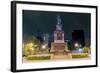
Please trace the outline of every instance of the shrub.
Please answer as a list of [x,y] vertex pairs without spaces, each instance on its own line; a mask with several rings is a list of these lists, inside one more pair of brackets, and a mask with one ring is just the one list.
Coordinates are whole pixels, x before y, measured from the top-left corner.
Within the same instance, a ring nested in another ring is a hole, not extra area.
[[72,58],[85,58],[89,57],[88,54],[72,54]]
[[26,59],[29,60],[49,60],[50,58],[50,56],[27,56]]

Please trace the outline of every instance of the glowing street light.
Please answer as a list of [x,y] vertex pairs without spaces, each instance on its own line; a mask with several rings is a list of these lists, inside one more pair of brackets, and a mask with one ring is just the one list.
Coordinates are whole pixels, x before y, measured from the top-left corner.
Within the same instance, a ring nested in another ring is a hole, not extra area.
[[79,47],[79,44],[77,43],[74,44],[75,47]]
[[42,45],[42,49],[46,49],[46,45]]

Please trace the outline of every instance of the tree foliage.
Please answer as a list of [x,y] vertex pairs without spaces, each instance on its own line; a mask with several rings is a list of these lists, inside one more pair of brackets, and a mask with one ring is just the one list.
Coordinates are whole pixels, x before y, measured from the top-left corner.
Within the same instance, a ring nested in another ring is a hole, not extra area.
[[39,40],[35,37],[29,37],[25,39],[23,43],[24,45],[23,49],[24,51],[23,50],[24,53],[22,54],[26,55],[30,55],[34,54],[38,51],[41,46],[41,44],[40,40]]

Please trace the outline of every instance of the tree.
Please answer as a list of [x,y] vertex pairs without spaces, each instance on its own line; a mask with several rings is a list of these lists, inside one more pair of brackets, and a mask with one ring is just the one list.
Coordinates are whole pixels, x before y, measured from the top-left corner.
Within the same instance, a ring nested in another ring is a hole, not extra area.
[[85,53],[89,53],[90,49],[89,47],[85,47],[83,48],[84,52]]
[[25,39],[23,44],[24,44],[23,50],[24,48],[24,53],[23,54],[27,55],[25,56],[29,55],[36,54],[41,46],[41,42],[35,37],[27,37],[29,38]]

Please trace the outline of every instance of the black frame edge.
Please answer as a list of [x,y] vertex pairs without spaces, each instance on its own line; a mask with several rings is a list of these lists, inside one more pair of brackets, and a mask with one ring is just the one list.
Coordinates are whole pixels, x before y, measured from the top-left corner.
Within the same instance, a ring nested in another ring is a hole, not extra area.
[[[60,69],[58,70],[63,69],[72,69],[83,68],[98,67],[98,6],[83,5],[77,5],[71,4],[73,5],[69,4],[65,4],[51,3],[38,2],[34,2],[22,1],[11,1],[11,71],[14,72],[18,72],[33,71],[37,71],[52,70],[56,70]],[[82,66],[68,67],[58,67],[46,68],[36,69],[32,69],[18,70],[16,68],[16,64],[17,66],[16,61],[16,51],[17,53],[16,48],[16,5],[17,3],[24,4],[33,4],[46,5],[61,6],[66,6],[77,7],[94,8],[96,9],[96,64],[94,65],[88,65]]]
[[96,6],[96,67],[98,67],[98,6]]
[[13,0],[11,3],[11,71],[14,72],[16,71],[16,4]]
[[47,5],[60,6],[68,6],[75,7],[79,7],[92,8],[96,8],[98,6],[89,5],[85,5],[73,4],[66,4],[58,3],[54,3],[42,2],[38,2],[26,1],[13,1],[13,2],[21,4],[36,4],[43,5]]
[[68,69],[76,69],[85,68],[89,68],[98,67],[95,65],[89,65],[85,66],[80,66],[68,67],[60,67],[48,68],[35,69],[30,69],[20,70],[16,70],[16,72],[23,72],[36,71],[42,71],[55,70]]

